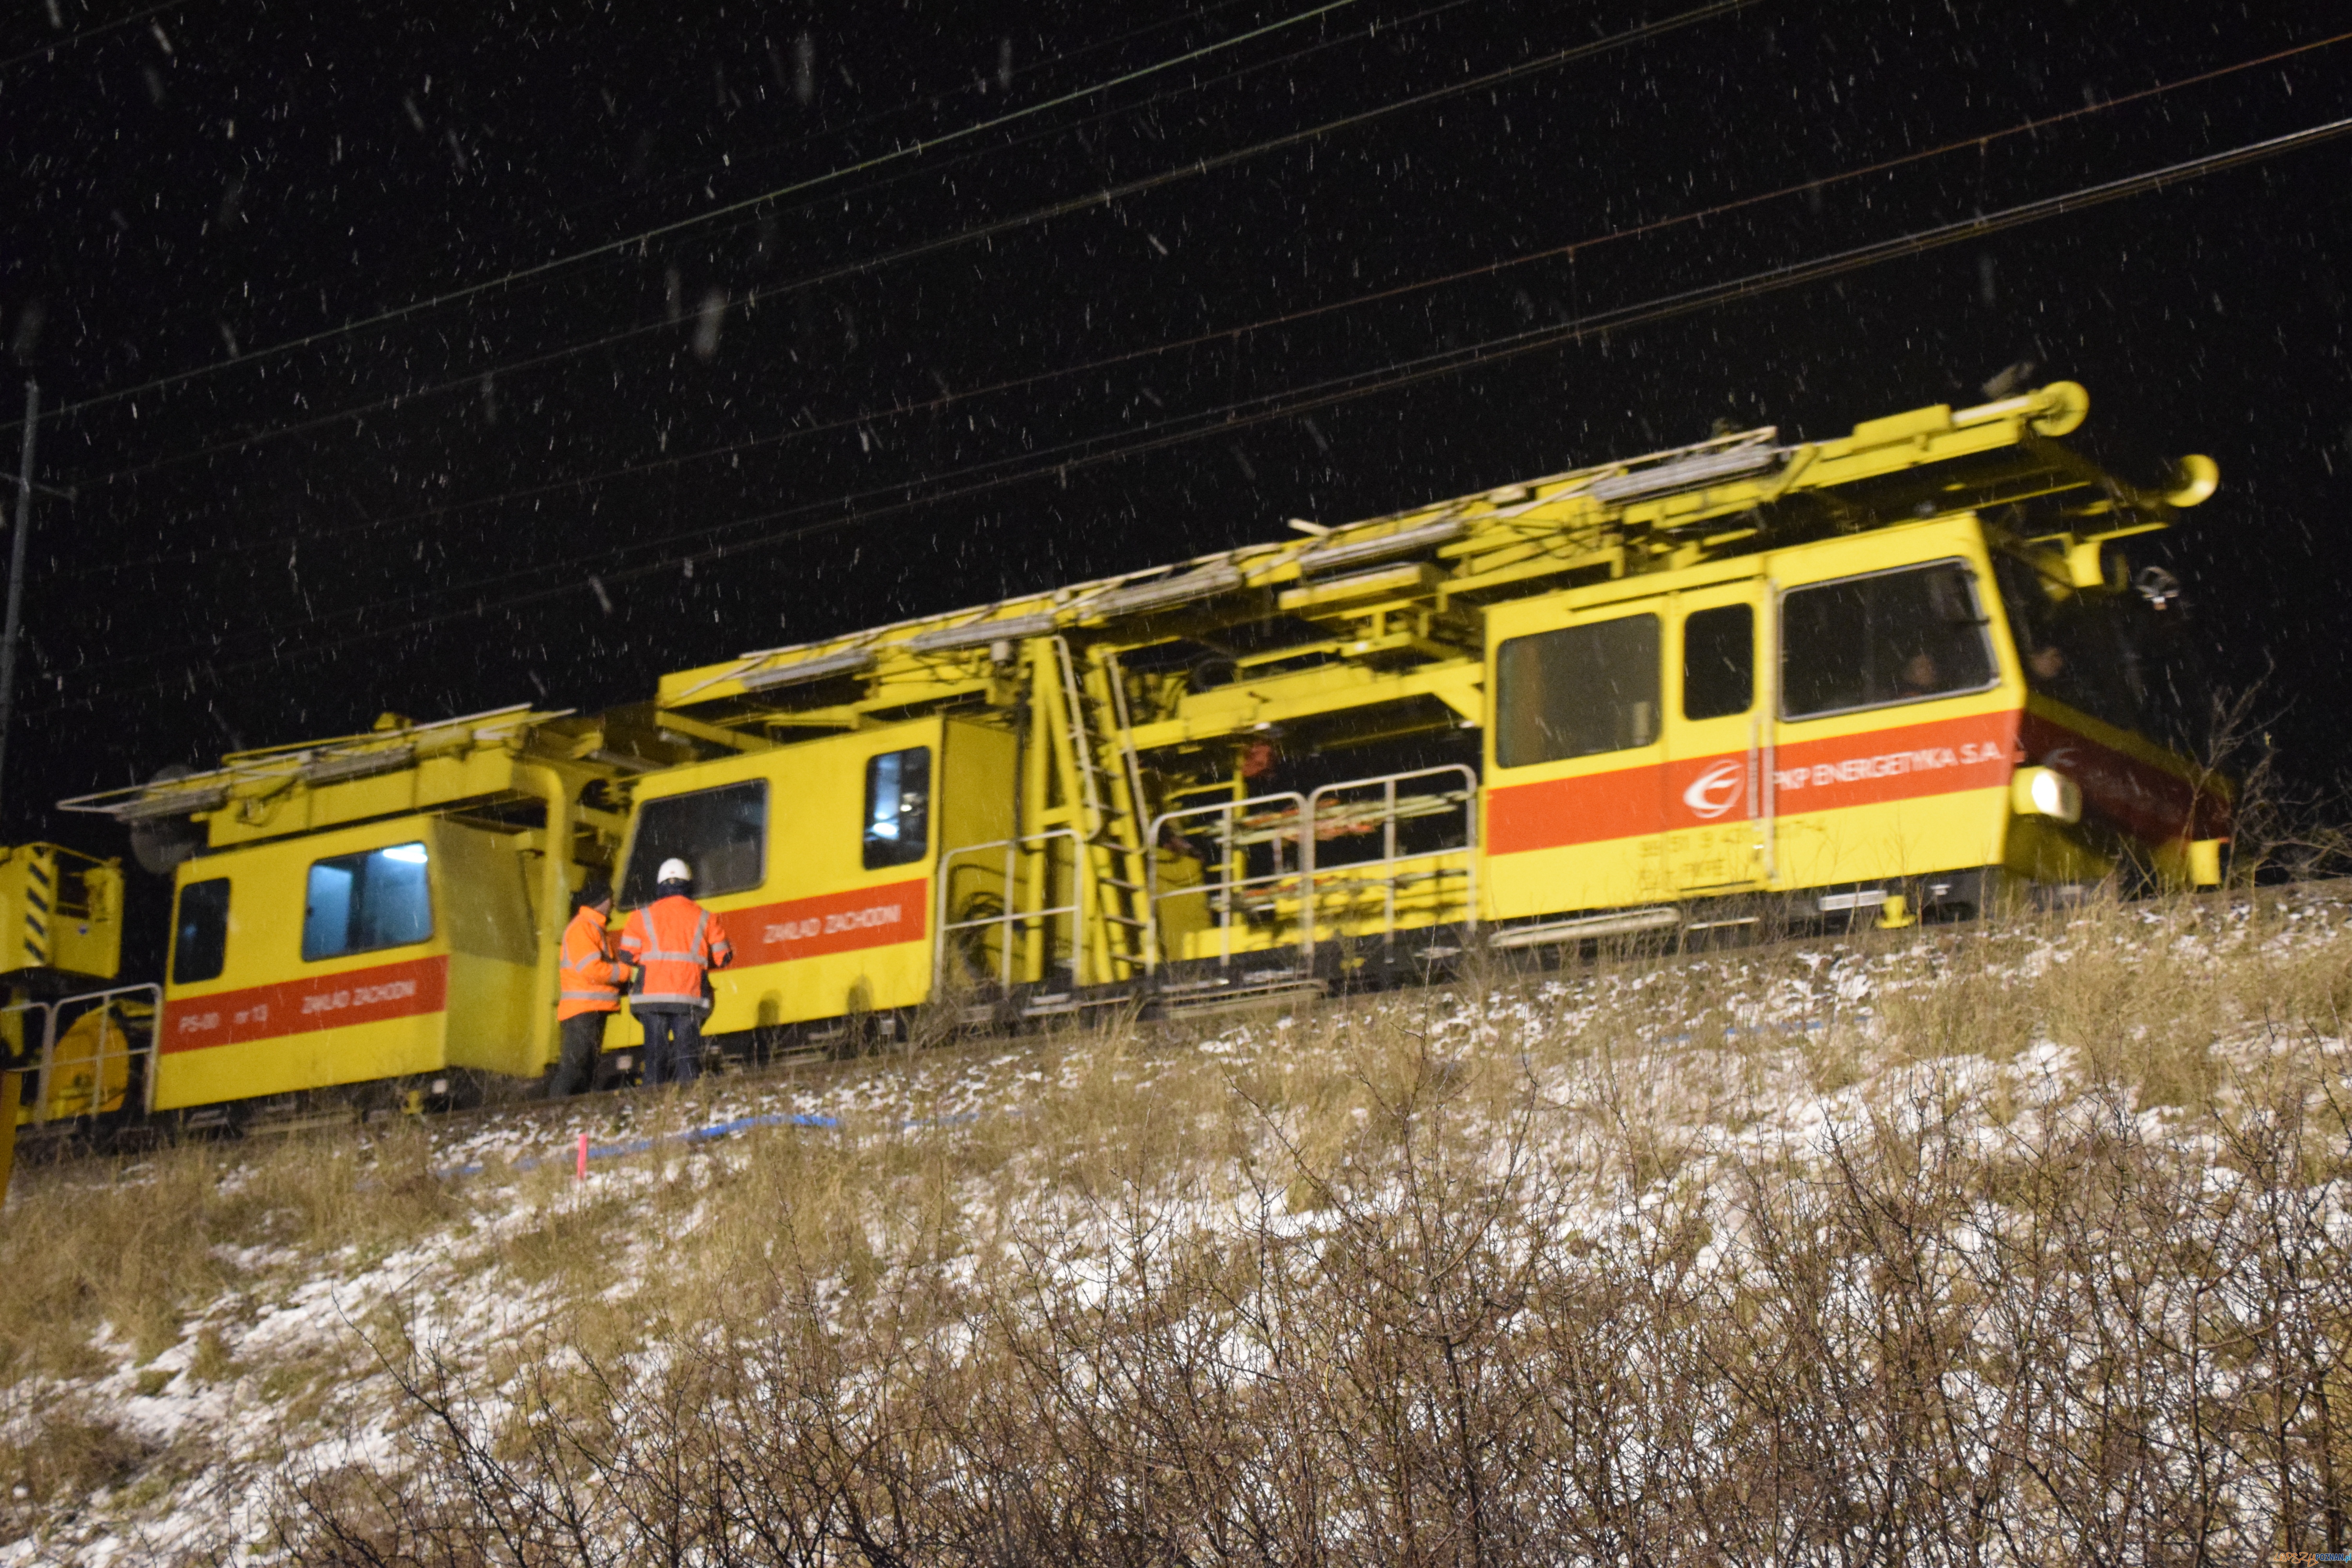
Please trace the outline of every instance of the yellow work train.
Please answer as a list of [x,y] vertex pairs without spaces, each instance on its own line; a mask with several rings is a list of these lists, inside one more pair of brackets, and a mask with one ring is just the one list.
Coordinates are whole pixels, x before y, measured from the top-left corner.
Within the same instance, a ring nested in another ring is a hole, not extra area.
[[[1696,941],[1717,931],[1966,918],[2008,894],[2133,874],[2184,887],[2220,880],[2231,795],[2184,740],[2198,691],[2179,635],[2179,584],[2119,547],[2212,492],[2214,466],[2191,457],[2148,487],[2104,472],[2060,442],[2085,416],[2084,391],[2066,382],[1971,408],[1928,407],[1864,423],[1839,439],[1785,445],[1767,427],[1338,527],[1297,521],[1288,539],[670,674],[650,701],[594,716],[519,709],[230,757],[219,770],[64,804],[134,823],[192,826],[202,843],[176,869],[172,950],[140,1092],[150,1108],[202,1121],[339,1100],[416,1106],[489,1076],[533,1079],[554,1061],[555,946],[582,879],[610,871],[625,910],[650,896],[653,866],[682,856],[734,935],[737,966],[715,977],[712,1047],[748,1056],[887,1038],[918,1010],[977,1027],[1115,1005],[1175,1013],[1428,973],[1472,946],[1561,951],[1622,932]],[[625,1018],[607,1034],[606,1079],[627,1073],[639,1038]]]

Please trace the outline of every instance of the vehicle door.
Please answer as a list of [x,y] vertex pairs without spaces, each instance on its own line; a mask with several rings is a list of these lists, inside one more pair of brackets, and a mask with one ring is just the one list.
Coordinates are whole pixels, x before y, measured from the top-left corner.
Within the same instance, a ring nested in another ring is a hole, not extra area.
[[1768,752],[1770,742],[1768,703],[1759,679],[1769,607],[1761,578],[1751,578],[1676,593],[1672,598],[1664,792],[1666,872],[1675,892],[1685,894],[1734,893],[1761,888],[1769,875]]
[[1486,781],[1486,901],[1492,919],[1613,907],[1661,898],[1671,891],[1664,863],[1663,654],[1667,612],[1663,596],[1576,608],[1563,596],[1505,607],[1491,614],[1493,713]]

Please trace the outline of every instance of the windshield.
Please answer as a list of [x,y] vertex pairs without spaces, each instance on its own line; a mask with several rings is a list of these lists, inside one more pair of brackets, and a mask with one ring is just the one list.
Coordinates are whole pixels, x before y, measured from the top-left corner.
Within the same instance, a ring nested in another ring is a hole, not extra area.
[[2195,751],[2197,721],[2203,715],[2204,697],[2192,655],[2180,634],[2181,613],[2176,597],[2159,610],[2142,593],[2101,589],[2082,593],[2055,581],[2024,561],[2000,555],[1996,570],[2025,678],[2032,690],[2119,728],[2138,731],[2179,749]]
[[1782,717],[1802,719],[1982,690],[1996,678],[1990,647],[1969,568],[1957,561],[1876,573],[1791,589],[1782,597]]

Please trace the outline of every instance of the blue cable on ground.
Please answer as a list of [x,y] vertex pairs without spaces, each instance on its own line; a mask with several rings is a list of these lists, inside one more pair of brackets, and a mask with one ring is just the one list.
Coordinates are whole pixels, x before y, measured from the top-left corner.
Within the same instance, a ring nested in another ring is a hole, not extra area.
[[[709,1141],[755,1129],[785,1125],[819,1129],[837,1129],[841,1123],[835,1118],[803,1113],[770,1113],[737,1119],[658,1138],[642,1138],[616,1143],[592,1144],[587,1152],[591,1161],[648,1152],[662,1142],[693,1142]],[[436,1175],[445,1179],[480,1173],[487,1167],[479,1161],[435,1172]],[[555,1162],[546,1157],[530,1156],[517,1163],[513,1169],[524,1173]]]

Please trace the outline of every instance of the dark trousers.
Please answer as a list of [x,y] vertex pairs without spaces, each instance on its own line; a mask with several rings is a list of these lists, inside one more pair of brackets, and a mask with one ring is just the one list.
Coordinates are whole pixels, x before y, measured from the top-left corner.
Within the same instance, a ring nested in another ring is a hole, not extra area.
[[549,1098],[562,1098],[585,1092],[593,1086],[594,1072],[610,1012],[589,1012],[560,1021],[561,1049],[560,1060],[548,1090]]
[[639,1011],[635,1014],[645,1031],[645,1061],[642,1081],[646,1088],[667,1083],[690,1083],[699,1076],[701,1050],[700,1015],[695,1011]]

